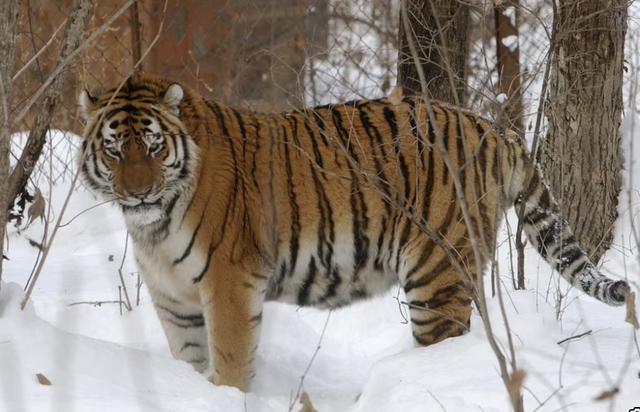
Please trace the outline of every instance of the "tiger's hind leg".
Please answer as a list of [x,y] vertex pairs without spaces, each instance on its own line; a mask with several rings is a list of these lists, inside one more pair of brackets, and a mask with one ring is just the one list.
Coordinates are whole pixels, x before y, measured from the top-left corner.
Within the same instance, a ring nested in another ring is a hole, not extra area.
[[409,307],[415,346],[426,346],[437,343],[447,338],[461,335],[469,331],[471,310],[471,295],[468,289],[467,282],[463,281],[460,276],[449,263],[441,263],[435,270],[416,273],[404,282],[404,288]]

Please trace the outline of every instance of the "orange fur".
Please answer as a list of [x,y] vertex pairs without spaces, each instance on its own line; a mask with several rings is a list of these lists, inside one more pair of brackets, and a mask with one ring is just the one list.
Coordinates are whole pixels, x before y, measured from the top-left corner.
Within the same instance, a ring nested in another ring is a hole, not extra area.
[[[521,187],[528,153],[520,140],[510,132],[503,136],[475,114],[439,103],[432,103],[436,127],[428,121],[428,107],[418,98],[407,98],[396,106],[386,99],[358,101],[277,114],[244,113],[207,100],[167,79],[141,74],[129,80],[108,107],[113,91],[96,98],[83,96],[86,118],[85,144],[94,148],[90,160],[82,159],[84,177],[95,190],[122,196],[139,263],[175,355],[201,368],[202,356],[209,356],[213,365],[212,382],[248,390],[264,300],[281,300],[303,305],[333,308],[382,292],[398,281],[407,292],[416,344],[428,345],[468,330],[473,277],[477,274],[470,229],[465,223],[463,210],[466,206],[475,234],[483,236],[481,266],[492,248],[502,211],[516,201],[526,200],[535,239],[534,220],[557,218],[553,202],[538,173],[527,191]],[[140,209],[133,198],[156,192],[165,197]],[[461,182],[463,204],[441,151],[446,152]],[[208,352],[196,349],[203,343],[182,336],[200,336],[200,327],[206,327]],[[105,152],[106,133],[114,133],[119,151]],[[465,273],[459,273],[440,244],[450,245],[455,261]],[[110,181],[92,161],[103,162],[113,175]],[[148,135],[163,136],[164,146],[158,150]],[[539,205],[550,206],[547,215],[533,216]],[[181,173],[180,181],[167,173],[171,167]],[[137,221],[132,216],[152,214],[148,220]],[[179,162],[180,151],[190,153]],[[437,239],[428,236],[427,231],[432,229]],[[445,147],[438,144],[440,131]]]

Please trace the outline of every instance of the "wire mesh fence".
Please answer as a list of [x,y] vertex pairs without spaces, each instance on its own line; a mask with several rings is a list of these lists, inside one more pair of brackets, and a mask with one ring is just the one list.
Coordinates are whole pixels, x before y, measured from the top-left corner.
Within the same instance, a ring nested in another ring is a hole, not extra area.
[[[66,84],[38,167],[32,177],[30,187],[69,182],[75,174],[75,158],[82,126],[76,106],[76,97],[82,88],[97,93],[115,87],[132,72],[138,61],[142,70],[173,78],[193,88],[200,94],[229,105],[262,112],[277,111],[361,98],[374,98],[388,95],[396,84],[400,0],[140,0],[129,6],[128,0],[97,0],[87,36],[99,29],[121,10],[126,9],[83,50]],[[26,0],[21,3],[19,32],[17,38],[16,69],[11,106],[14,113],[21,112],[53,70],[72,0]],[[491,117],[500,111],[494,20],[494,2],[471,3],[466,79],[469,91],[465,106]],[[548,54],[553,13],[551,2],[523,2],[511,15],[526,35],[512,40],[519,44],[524,108],[523,122],[525,130],[530,130],[536,117],[545,62]],[[16,127],[12,142],[13,157],[17,158],[26,140],[25,130],[29,129],[36,113],[30,113]]]
[[[85,88],[96,93],[113,87],[130,74],[137,61],[142,70],[174,78],[192,87],[202,95],[230,105],[260,111],[275,111],[360,98],[373,98],[388,95],[396,81],[400,0],[215,0],[204,2],[193,0],[145,0],[134,2],[81,52],[78,64],[70,74],[51,128],[80,134],[81,129],[76,108],[76,97],[80,89]],[[17,69],[12,106],[14,113],[21,111],[52,71],[72,0],[33,1],[29,0],[21,3],[19,34],[17,40]],[[470,91],[467,106],[488,114],[496,109],[497,80],[493,15],[493,3],[472,4],[466,74]],[[526,102],[538,100],[542,64],[548,50],[551,7],[547,1],[519,9],[517,17],[527,35],[519,39],[522,52],[522,83]],[[123,0],[101,0],[96,3],[87,34],[93,33],[130,2]],[[23,119],[16,131],[28,130],[34,115],[33,111]],[[75,146],[78,142],[70,138],[68,145]],[[47,158],[48,144],[42,158]]]
[[[171,77],[193,87],[198,93],[226,104],[262,111],[282,110],[357,97],[378,97],[388,93],[395,80],[398,1],[258,0],[218,0],[203,2],[192,0],[146,0],[136,2],[117,18],[81,53],[78,64],[69,77],[51,128],[80,134],[81,129],[76,108],[76,96],[83,87],[97,93],[113,87],[132,72],[134,65],[144,56],[139,66],[145,71]],[[14,114],[20,112],[53,70],[72,0],[35,1],[29,0],[21,4],[19,33],[17,39],[17,69],[12,106]],[[97,1],[89,26],[88,35],[101,27],[128,2],[124,0]],[[33,111],[16,127],[16,131],[29,129],[35,115]],[[43,159],[48,158],[49,145],[45,145]],[[64,175],[64,171],[57,171],[53,181]],[[21,138],[16,136],[16,148],[21,147]],[[69,138],[68,144],[73,147],[78,141]]]

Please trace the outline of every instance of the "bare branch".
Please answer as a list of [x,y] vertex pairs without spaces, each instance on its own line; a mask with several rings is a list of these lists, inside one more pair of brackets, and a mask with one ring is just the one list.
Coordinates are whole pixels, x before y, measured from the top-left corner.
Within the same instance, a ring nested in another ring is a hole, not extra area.
[[13,77],[12,80],[14,82],[23,74],[25,70],[29,68],[41,55],[41,54],[45,52],[50,45],[53,44],[56,39],[58,34],[63,27],[65,27],[68,19],[65,19],[55,31],[45,45],[40,48],[35,54],[23,67],[19,69]]
[[73,57],[77,51],[81,38],[85,31],[94,7],[94,0],[75,0],[72,5],[65,34],[56,62],[56,69],[50,79],[51,86],[46,92],[38,107],[37,113],[26,144],[18,163],[13,170],[9,179],[9,198],[5,205],[5,210],[11,207],[16,198],[27,183],[37,161],[40,156],[53,115],[60,101],[62,89],[69,71],[65,69],[73,64]]
[[127,232],[125,240],[125,246],[122,259],[121,264],[118,270],[119,277],[121,284],[122,290],[124,291],[126,302],[125,306],[129,312],[132,308],[128,293],[122,272],[123,267],[126,259],[128,246],[128,239],[129,237]]
[[556,343],[559,345],[563,343],[581,338],[587,335],[590,335],[593,331],[591,330],[589,330],[585,332],[577,335],[566,338]]

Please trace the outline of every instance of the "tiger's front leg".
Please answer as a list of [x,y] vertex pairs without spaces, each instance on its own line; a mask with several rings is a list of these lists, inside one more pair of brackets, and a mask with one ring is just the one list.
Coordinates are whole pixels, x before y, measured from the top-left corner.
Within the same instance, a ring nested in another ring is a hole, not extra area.
[[237,387],[244,392],[248,392],[250,382],[254,375],[254,358],[256,353],[262,319],[262,312],[266,289],[266,277],[257,272],[232,264],[214,264],[214,259],[210,265],[216,269],[207,273],[201,280],[200,291],[208,337],[210,357],[212,361],[213,372],[209,379],[213,384]]
[[153,303],[169,344],[170,350],[174,358],[188,362],[199,372],[204,372],[209,366],[209,354],[204,316],[200,308],[194,307],[169,297],[155,288],[151,284],[147,284]]

